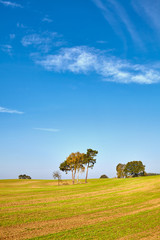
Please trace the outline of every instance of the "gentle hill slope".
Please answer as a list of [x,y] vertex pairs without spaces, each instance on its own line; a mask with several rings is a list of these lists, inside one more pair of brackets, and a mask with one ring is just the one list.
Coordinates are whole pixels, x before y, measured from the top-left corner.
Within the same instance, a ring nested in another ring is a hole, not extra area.
[[159,239],[160,233],[159,222],[160,224],[160,176],[155,176],[151,177],[146,177],[126,179],[95,179],[89,180],[89,184],[67,185],[56,186],[56,181],[48,180],[0,180],[0,203],[1,211],[0,215],[1,219],[0,228],[0,239],[80,239],[154,239]]

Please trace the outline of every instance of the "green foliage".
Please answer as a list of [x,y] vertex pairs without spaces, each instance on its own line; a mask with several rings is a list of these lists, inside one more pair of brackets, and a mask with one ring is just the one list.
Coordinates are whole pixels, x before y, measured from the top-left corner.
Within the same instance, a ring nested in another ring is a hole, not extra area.
[[108,176],[104,174],[99,177],[101,178],[108,178]]
[[124,170],[125,175],[126,177],[131,176],[133,177],[144,176],[145,172],[145,167],[141,161],[130,161],[132,162],[128,162],[125,167]]
[[70,171],[72,172],[72,183],[74,184],[75,180],[75,176],[77,172],[77,181],[78,183],[79,173],[80,172],[84,172],[86,165],[86,176],[85,181],[87,184],[88,170],[89,168],[93,168],[96,161],[95,157],[98,153],[98,151],[90,149],[87,149],[87,153],[79,153],[81,152],[72,153],[67,157],[65,161],[60,164],[59,169],[67,174],[69,170]]
[[70,172],[71,170],[71,166],[66,162],[68,161],[65,161],[61,163],[59,167],[59,169],[67,174],[69,170]]
[[84,161],[83,163],[87,166],[86,173],[85,183],[87,183],[88,173],[88,169],[91,168],[91,169],[93,168],[95,163],[96,163],[96,158],[95,158],[98,153],[98,152],[97,150],[87,149],[87,153],[85,155]]
[[31,179],[31,177],[25,174],[22,174],[17,177],[20,179]]
[[87,149],[87,153],[85,155],[84,162],[82,162],[88,166],[88,168],[93,168],[94,164],[96,163],[96,159],[95,158],[98,153],[98,151],[97,150]]

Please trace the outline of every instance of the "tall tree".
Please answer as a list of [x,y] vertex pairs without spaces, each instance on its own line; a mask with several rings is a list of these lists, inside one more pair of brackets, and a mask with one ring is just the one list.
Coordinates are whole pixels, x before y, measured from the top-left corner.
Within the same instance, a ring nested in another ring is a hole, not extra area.
[[77,184],[79,181],[79,175],[80,171],[81,173],[85,171],[85,167],[84,167],[83,163],[85,156],[85,155],[86,154],[77,152],[76,155],[76,160],[75,165],[77,172]]
[[83,163],[86,165],[86,172],[85,183],[87,183],[88,173],[88,169],[91,168],[91,169],[93,168],[95,163],[96,163],[96,159],[95,158],[98,153],[98,152],[97,150],[87,149],[87,153],[85,155]]
[[130,176],[135,177],[137,177],[144,174],[145,170],[145,167],[141,161],[130,161],[132,162],[128,162],[126,165],[124,170],[126,177]]
[[[70,170],[71,172],[71,167],[69,165],[66,160],[60,164],[59,169],[67,174]],[[73,175],[72,177],[72,182],[73,180]]]
[[75,181],[75,176],[77,168],[76,167],[76,154],[75,153],[71,153],[67,158],[66,161],[71,170],[72,174],[72,182],[74,185]]
[[125,171],[124,173],[125,165],[126,164],[123,164],[119,163],[116,168],[117,173],[117,177],[120,178],[124,178],[125,176]]
[[74,185],[75,179],[76,171],[77,173],[77,180],[78,182],[79,175],[79,171],[83,170],[84,166],[83,167],[83,162],[85,155],[86,154],[78,152],[74,153],[71,153],[66,160],[71,169],[72,173],[72,180]]
[[79,176],[79,171],[82,171],[84,168],[83,163],[85,155],[84,153],[76,152],[77,153],[72,153],[68,156],[64,162],[60,164],[60,170],[64,171],[64,172],[68,173],[68,171],[71,171],[72,173],[72,182],[74,185],[75,181],[76,172],[78,172],[77,177],[78,180]]

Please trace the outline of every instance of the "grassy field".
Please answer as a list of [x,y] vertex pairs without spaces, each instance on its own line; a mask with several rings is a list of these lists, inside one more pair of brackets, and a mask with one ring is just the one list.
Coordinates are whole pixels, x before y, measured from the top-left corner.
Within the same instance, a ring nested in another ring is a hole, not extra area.
[[0,239],[35,239],[47,240],[50,239],[86,239],[139,239],[160,239],[160,176],[147,177],[124,179],[93,179],[88,181],[88,184],[68,185],[57,186],[56,181],[48,180],[0,180]]

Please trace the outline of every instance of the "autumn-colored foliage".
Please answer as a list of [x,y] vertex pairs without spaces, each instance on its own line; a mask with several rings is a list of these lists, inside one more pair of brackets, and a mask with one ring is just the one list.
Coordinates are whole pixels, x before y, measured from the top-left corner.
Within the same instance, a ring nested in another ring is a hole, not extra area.
[[117,173],[117,177],[120,178],[124,178],[125,177],[125,173],[124,170],[126,165],[124,164],[119,163],[116,168]]
[[74,185],[75,181],[75,177],[77,172],[77,184],[79,180],[79,172],[84,172],[85,170],[85,165],[86,167],[86,176],[85,181],[87,184],[88,170],[89,168],[93,168],[94,164],[96,163],[96,159],[94,158],[98,153],[98,151],[90,149],[87,149],[87,153],[79,153],[81,152],[72,153],[67,157],[65,161],[60,164],[60,170],[66,172],[64,173],[68,173],[70,170],[72,174],[72,182]]

